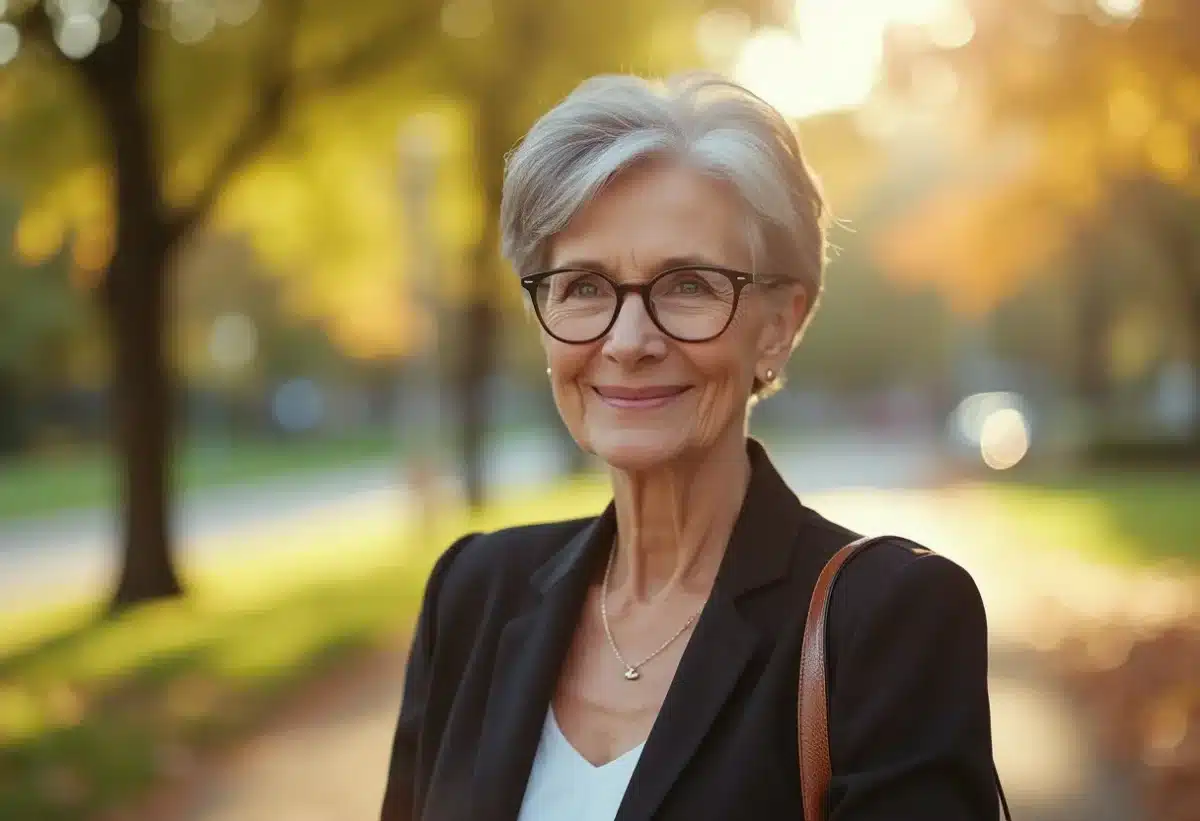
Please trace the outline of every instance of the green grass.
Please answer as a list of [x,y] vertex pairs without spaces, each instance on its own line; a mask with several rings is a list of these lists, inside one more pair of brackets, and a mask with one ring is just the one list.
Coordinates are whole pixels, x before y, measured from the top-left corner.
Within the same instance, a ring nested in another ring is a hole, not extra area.
[[[386,433],[370,433],[347,437],[290,442],[246,441],[222,447],[193,443],[182,447],[176,478],[179,489],[184,491],[346,467],[382,461],[399,452],[397,444]],[[0,465],[0,519],[48,514],[73,509],[111,505],[115,501],[117,482],[114,462],[107,450],[98,449],[33,458]]]
[[426,539],[406,535],[402,543],[360,544],[349,527],[343,543],[300,544],[288,552],[287,568],[269,554],[235,561],[190,581],[193,594],[188,600],[142,607],[111,621],[95,621],[93,609],[81,604],[0,624],[0,818],[27,821],[80,821],[125,803],[164,778],[179,750],[205,750],[253,732],[283,696],[321,675],[350,653],[402,637],[415,615],[427,572],[440,550],[461,532],[595,513],[608,497],[604,482],[588,478],[505,503],[476,517],[450,516],[442,531]]
[[1200,568],[1200,474],[1177,471],[1128,471],[1098,473],[1049,481],[1000,483],[987,487],[1007,509],[1015,526],[1037,535],[1039,544],[1058,544],[1109,561],[1133,564],[1176,562],[1194,569]]

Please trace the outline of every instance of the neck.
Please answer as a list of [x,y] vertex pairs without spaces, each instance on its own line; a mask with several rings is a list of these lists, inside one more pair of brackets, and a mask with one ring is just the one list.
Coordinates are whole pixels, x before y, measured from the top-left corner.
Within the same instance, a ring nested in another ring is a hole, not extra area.
[[624,589],[636,601],[646,601],[686,587],[707,591],[714,579],[748,487],[750,468],[743,431],[736,429],[713,447],[648,471],[612,471],[612,479],[618,530],[612,587]]

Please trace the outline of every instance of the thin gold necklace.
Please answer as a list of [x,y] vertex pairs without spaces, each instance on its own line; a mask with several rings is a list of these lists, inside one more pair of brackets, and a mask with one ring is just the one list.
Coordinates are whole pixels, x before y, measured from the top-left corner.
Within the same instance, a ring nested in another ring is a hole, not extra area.
[[681,627],[658,648],[636,664],[630,664],[622,654],[617,646],[610,627],[606,604],[608,595],[611,572],[614,565],[617,551],[614,545],[609,558],[603,580],[600,606],[603,626],[610,646],[615,656],[626,669],[623,675],[626,680],[635,681],[641,677],[640,669],[646,664],[661,653],[684,633],[687,629],[693,625],[702,613],[703,606],[684,623]]

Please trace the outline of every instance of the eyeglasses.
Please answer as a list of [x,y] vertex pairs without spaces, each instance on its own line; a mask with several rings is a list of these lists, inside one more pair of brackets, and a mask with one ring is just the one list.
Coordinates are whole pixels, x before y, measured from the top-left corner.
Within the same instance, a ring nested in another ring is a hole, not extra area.
[[743,288],[751,284],[774,285],[796,282],[792,277],[776,277],[763,281],[748,273],[716,266],[693,265],[665,270],[648,282],[619,284],[605,275],[584,269],[564,268],[526,276],[521,279],[522,287],[528,292],[540,323],[550,336],[564,343],[581,344],[596,341],[608,333],[614,325],[627,294],[634,293],[640,296],[652,321],[667,336],[682,342],[706,342],[720,336],[729,326],[735,314]]

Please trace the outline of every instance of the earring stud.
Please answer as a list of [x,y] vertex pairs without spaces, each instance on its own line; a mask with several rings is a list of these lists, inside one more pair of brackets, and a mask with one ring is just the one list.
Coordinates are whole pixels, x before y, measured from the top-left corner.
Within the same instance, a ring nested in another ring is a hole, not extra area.
[[764,381],[769,382],[773,381],[775,378],[775,372],[772,368],[767,368],[765,372],[765,377]]
[[551,368],[547,367],[546,372],[547,377],[552,375],[552,371]]

